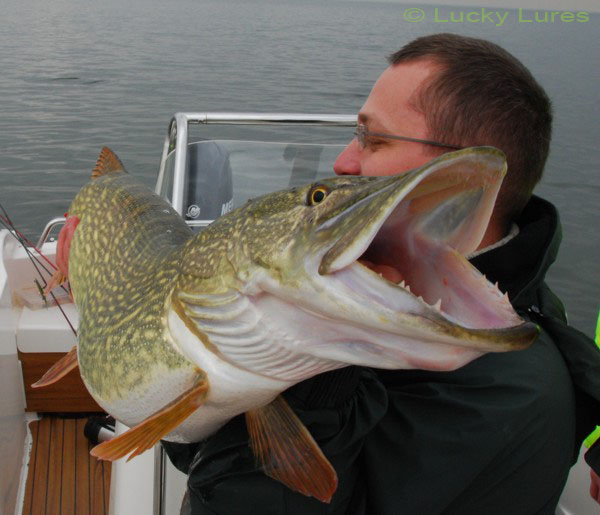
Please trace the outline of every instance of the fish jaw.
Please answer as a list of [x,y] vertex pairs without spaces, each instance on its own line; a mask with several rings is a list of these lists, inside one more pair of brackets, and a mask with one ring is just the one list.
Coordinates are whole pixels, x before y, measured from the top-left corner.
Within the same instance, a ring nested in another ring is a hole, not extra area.
[[[288,248],[288,266],[279,266],[275,274],[266,266],[255,275],[253,291],[263,291],[320,318],[403,338],[419,342],[435,342],[472,349],[474,358],[484,352],[514,350],[527,347],[537,337],[538,329],[534,324],[524,322],[514,311],[507,298],[469,263],[463,255],[476,249],[484,235],[506,167],[504,155],[496,149],[484,147],[446,154],[421,168],[402,175],[357,183],[355,197],[349,195],[344,208],[314,224],[307,236],[299,234]],[[364,344],[380,347],[371,353],[369,365],[387,368],[404,368],[407,362],[401,351],[393,360],[394,339],[385,338]],[[361,258],[393,267],[406,279],[404,283],[394,284],[360,263]],[[420,368],[440,368],[435,358]],[[325,354],[328,359],[337,359],[334,345]],[[338,359],[347,363],[349,357],[342,352]],[[382,356],[379,361],[371,359],[377,355]]]
[[[365,326],[360,323],[342,323],[338,320],[325,317],[317,313],[299,309],[296,305],[271,295],[263,295],[257,298],[257,307],[267,313],[272,313],[270,324],[271,331],[276,334],[295,334],[294,342],[286,342],[297,354],[296,363],[304,363],[307,355],[323,367],[321,371],[330,370],[348,365],[356,365],[387,369],[419,369],[439,371],[447,371],[456,369],[483,355],[485,351],[464,345],[457,345],[454,340],[443,341],[443,337],[435,340],[425,340],[429,336],[425,333],[420,337],[414,332],[407,331],[405,335]],[[310,369],[298,367],[294,379],[300,380],[314,375]],[[281,374],[276,369],[272,374]]]

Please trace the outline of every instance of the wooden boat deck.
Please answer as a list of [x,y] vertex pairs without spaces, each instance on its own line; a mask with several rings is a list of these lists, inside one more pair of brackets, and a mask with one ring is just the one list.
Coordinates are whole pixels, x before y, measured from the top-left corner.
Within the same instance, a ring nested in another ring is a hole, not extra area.
[[22,514],[27,515],[47,514],[52,515],[59,514],[96,515],[109,514],[109,502],[111,463],[94,459],[89,453],[92,446],[82,432],[87,418],[66,418],[51,416],[45,416],[30,424],[33,442],[31,453]]

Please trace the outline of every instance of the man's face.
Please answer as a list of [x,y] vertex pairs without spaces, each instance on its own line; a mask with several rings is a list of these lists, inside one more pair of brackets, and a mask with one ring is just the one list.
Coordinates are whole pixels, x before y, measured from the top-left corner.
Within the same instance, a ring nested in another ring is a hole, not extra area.
[[[422,139],[430,139],[424,115],[416,110],[411,103],[419,89],[437,69],[433,61],[422,59],[388,67],[376,82],[367,100],[359,112],[358,121],[369,131]],[[366,147],[362,148],[355,137],[338,157],[334,165],[335,173],[341,175],[362,175],[369,176],[398,174],[422,165],[431,160],[436,155],[434,147],[420,143],[373,137],[366,137]]]

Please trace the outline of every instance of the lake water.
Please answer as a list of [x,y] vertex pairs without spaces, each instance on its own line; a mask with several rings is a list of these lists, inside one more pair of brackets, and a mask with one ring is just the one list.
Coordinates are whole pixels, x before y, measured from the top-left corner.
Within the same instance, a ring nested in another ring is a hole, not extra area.
[[[481,8],[439,8],[418,4],[336,1],[203,0],[133,1],[111,0],[4,0],[0,48],[0,200],[21,230],[36,239],[48,219],[63,215],[76,192],[87,180],[100,148],[106,144],[117,152],[130,171],[153,186],[168,121],[176,111],[356,112],[368,95],[371,85],[385,67],[387,55],[416,36],[445,31],[487,38],[504,46],[530,68],[554,101],[555,129],[551,155],[538,193],[554,202],[561,212],[564,231],[562,250],[548,280],[567,305],[572,323],[588,334],[593,334],[598,310],[599,273],[598,214],[600,154],[597,143],[600,39],[598,35],[600,15],[590,14],[587,22],[552,20],[541,12],[509,10],[502,24],[490,14],[481,21]],[[418,7],[425,20],[409,23],[406,9]]]

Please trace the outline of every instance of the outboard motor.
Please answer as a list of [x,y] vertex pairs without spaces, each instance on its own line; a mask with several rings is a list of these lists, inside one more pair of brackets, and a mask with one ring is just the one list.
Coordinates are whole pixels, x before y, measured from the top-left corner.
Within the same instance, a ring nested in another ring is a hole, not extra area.
[[183,212],[185,220],[213,220],[233,209],[233,199],[232,172],[229,157],[230,151],[215,141],[201,141],[188,146],[187,159],[187,181],[185,199]]

